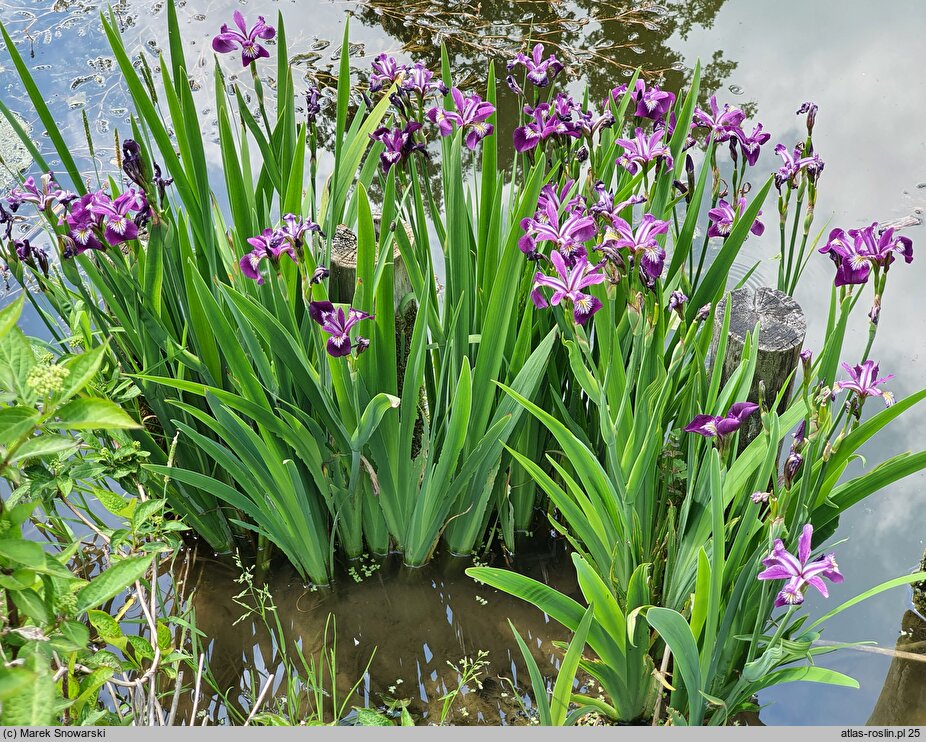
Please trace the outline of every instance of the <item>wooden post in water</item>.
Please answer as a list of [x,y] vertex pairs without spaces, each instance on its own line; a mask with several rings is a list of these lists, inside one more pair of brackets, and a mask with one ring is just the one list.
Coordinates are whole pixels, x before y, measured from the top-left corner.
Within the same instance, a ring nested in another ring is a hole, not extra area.
[[[802,308],[791,296],[772,288],[762,287],[755,290],[745,287],[731,292],[731,317],[721,379],[724,384],[740,365],[746,337],[760,324],[758,356],[752,385],[747,401],[758,402],[760,382],[764,383],[766,404],[772,404],[787,382],[789,386],[777,411],[780,415],[786,408],[793,384],[793,372],[797,367],[806,332],[806,321]],[[716,360],[716,354],[723,325],[726,301],[725,297],[717,306],[714,319],[714,335],[710,352],[711,366]],[[758,435],[761,429],[761,418],[756,414],[749,418],[740,433],[740,450]]]
[[[331,260],[329,282],[329,297],[332,302],[349,304],[353,298],[356,281],[357,249],[358,238],[350,229],[340,224],[332,237]],[[399,312],[402,299],[413,290],[411,282],[397,243],[395,243],[393,255],[394,297],[397,326],[399,322]]]

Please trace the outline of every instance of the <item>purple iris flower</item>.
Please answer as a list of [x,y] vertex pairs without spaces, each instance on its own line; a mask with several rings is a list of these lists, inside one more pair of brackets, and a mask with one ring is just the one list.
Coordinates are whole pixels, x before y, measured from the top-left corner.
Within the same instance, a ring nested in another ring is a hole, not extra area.
[[656,121],[664,119],[675,102],[675,95],[670,92],[664,91],[655,85],[647,86],[644,80],[637,79],[632,99],[636,102],[635,117],[647,118]]
[[493,125],[485,122],[495,111],[495,107],[490,102],[484,101],[480,96],[475,94],[465,97],[459,89],[454,86],[450,92],[457,111],[450,111],[434,107],[427,112],[428,119],[437,124],[441,136],[449,136],[453,131],[455,125],[464,131],[464,143],[470,150],[474,150],[479,142],[494,131]]
[[408,69],[406,65],[401,64],[393,57],[382,52],[376,57],[371,65],[372,70],[369,82],[369,88],[370,92],[377,92],[385,87],[389,86],[397,80]]
[[284,230],[267,228],[259,236],[248,238],[247,241],[254,249],[242,257],[239,263],[243,275],[257,281],[258,285],[263,285],[264,280],[259,271],[260,262],[267,258],[276,266],[284,253],[296,263],[297,258],[293,245],[286,237]]
[[683,307],[690,298],[680,290],[675,290],[670,294],[670,298],[668,306],[668,311],[676,311],[682,319],[684,317]]
[[434,80],[434,73],[419,62],[407,69],[407,73],[401,84],[401,89],[416,92],[419,96],[424,97],[433,91],[445,95],[449,92],[447,87],[442,80],[438,79]]
[[565,120],[547,103],[540,103],[535,108],[525,107],[524,112],[534,119],[523,126],[516,128],[513,135],[514,148],[519,154],[533,149],[541,142],[553,136],[566,136],[577,138],[582,135],[580,129],[569,120]]
[[577,117],[575,121],[575,129],[579,131],[582,136],[590,139],[601,129],[609,128],[614,125],[615,121],[614,114],[610,111],[605,111],[602,115],[596,116],[590,111],[586,111]]
[[[535,273],[533,288],[530,296],[535,306],[539,309],[559,305],[563,299],[569,299],[573,305],[573,317],[577,324],[584,325],[592,315],[600,309],[602,305],[599,299],[583,292],[585,288],[606,281],[605,277],[600,271],[601,264],[591,265],[584,255],[578,257],[572,267],[567,266],[565,258],[555,249],[551,254],[551,261],[559,276],[551,277],[539,272]],[[541,290],[542,287],[552,288],[554,291],[548,303]]]
[[774,605],[778,607],[803,604],[805,586],[810,585],[817,589],[824,598],[828,597],[828,590],[822,578],[826,578],[835,583],[841,583],[844,579],[838,568],[834,554],[828,554],[809,562],[813,529],[812,525],[808,523],[803,527],[801,535],[798,540],[798,552],[796,556],[786,550],[781,539],[776,539],[772,553],[761,562],[767,568],[757,576],[759,580],[788,580],[777,596]]
[[710,97],[710,114],[699,107],[694,108],[693,118],[698,126],[709,129],[714,141],[718,143],[727,141],[733,136],[739,136],[741,126],[746,114],[741,109],[724,104],[722,111],[718,106],[715,95]]
[[330,275],[329,269],[323,265],[318,265],[313,272],[310,281],[311,284],[319,284]]
[[559,92],[552,101],[552,110],[558,117],[564,121],[572,121],[575,114],[581,110],[580,105],[570,96]]
[[516,80],[513,75],[510,74],[506,76],[506,83],[510,90],[516,94],[520,96],[524,94],[523,90]]
[[805,348],[800,353],[800,358],[803,366],[805,377],[809,376],[812,364],[812,351]]
[[848,234],[842,229],[833,229],[826,244],[818,251],[822,254],[828,254],[837,267],[835,286],[865,284],[873,267],[887,269],[895,258],[895,253],[902,254],[906,263],[911,263],[913,259],[912,239],[904,236],[895,236],[895,228],[880,229],[878,223],[875,222],[865,228],[849,230]]
[[213,40],[212,45],[215,52],[222,53],[233,52],[239,45],[242,52],[242,63],[245,68],[260,58],[265,58],[270,56],[268,51],[257,40],[269,40],[275,37],[275,29],[271,26],[267,25],[263,16],[258,16],[258,22],[248,31],[242,12],[236,10],[233,15],[233,20],[239,31],[230,30],[227,24],[221,25],[221,31]]
[[722,439],[738,430],[746,420],[750,416],[759,408],[757,404],[746,402],[740,402],[732,405],[725,416],[697,415],[684,430],[690,433],[695,433],[710,438]]
[[807,116],[806,123],[808,135],[812,135],[812,131],[814,127],[816,114],[817,114],[818,108],[817,104],[809,101],[802,104],[800,108],[796,111],[796,115],[806,114]]
[[594,214],[603,218],[610,222],[619,217],[621,211],[623,211],[626,207],[635,205],[646,201],[646,197],[641,195],[634,195],[624,201],[614,204],[614,194],[606,188],[602,181],[597,181],[593,187],[598,195],[598,201],[590,207],[589,211]]
[[554,54],[543,60],[544,45],[539,43],[534,46],[530,58],[522,53],[518,53],[514,59],[507,63],[507,68],[509,72],[519,65],[524,66],[527,71],[527,79],[539,87],[546,87],[554,77],[565,68],[557,59]]
[[735,135],[739,143],[744,158],[750,166],[754,166],[758,160],[761,146],[768,142],[771,136],[768,132],[763,131],[763,125],[759,122],[754,128],[750,135],[746,135],[742,129],[736,130]]
[[346,315],[343,308],[336,308],[330,301],[311,301],[310,306],[310,317],[321,326],[323,331],[331,335],[326,344],[327,352],[334,357],[342,357],[348,355],[354,347],[359,355],[369,346],[369,339],[358,337],[356,343],[352,346],[350,339],[351,329],[362,320],[373,319],[372,315],[350,307]]
[[425,151],[425,145],[416,141],[414,134],[423,126],[417,122],[410,122],[402,129],[390,129],[382,127],[371,133],[370,138],[384,144],[385,148],[380,157],[381,169],[386,174],[393,165],[404,163],[413,151]]
[[585,209],[585,197],[579,193],[567,201],[565,200],[575,184],[574,180],[570,179],[566,181],[558,191],[553,183],[546,184],[541,190],[538,200],[538,209],[534,218],[543,221],[547,218],[548,206],[552,205],[552,209],[557,213],[564,209],[568,212]]
[[318,115],[321,111],[321,92],[319,88],[313,85],[308,88],[305,94],[306,105],[305,110],[307,123],[311,124],[315,122]]
[[15,254],[18,260],[27,265],[34,270],[40,270],[47,278],[49,269],[49,261],[47,253],[42,248],[32,245],[29,239],[23,239],[14,241]]
[[628,247],[649,286],[662,275],[666,253],[657,240],[657,236],[666,233],[669,227],[669,221],[658,220],[653,214],[646,213],[635,231],[627,221],[619,217],[615,217],[606,232],[604,240],[599,248],[606,254]]
[[320,226],[311,221],[294,214],[290,213],[283,216],[282,220],[283,224],[278,230],[278,235],[289,242],[298,252],[302,248],[305,240],[305,235],[308,233],[321,231]]
[[146,171],[146,165],[142,155],[140,146],[134,139],[124,139],[122,146],[122,168],[127,177],[141,189],[145,189],[149,184],[150,180]]
[[616,139],[615,143],[624,148],[624,152],[618,158],[616,162],[627,170],[631,175],[635,175],[641,168],[646,166],[651,161],[660,159],[664,160],[668,168],[672,168],[673,162],[669,148],[661,142],[666,130],[658,130],[649,135],[645,134],[639,126],[635,131],[635,139]]
[[33,177],[26,178],[21,187],[12,188],[7,200],[14,213],[22,203],[33,203],[39,211],[44,211],[58,201],[69,203],[77,196],[62,189],[56,182],[51,171],[40,176],[40,183],[38,185]]
[[786,489],[790,489],[794,479],[802,464],[803,458],[800,454],[792,450],[789,454],[785,462],[783,470],[783,483]]
[[3,239],[7,241],[11,239],[14,219],[13,215],[9,211],[8,213],[0,201],[0,225],[3,225]]
[[782,143],[775,146],[775,153],[782,157],[783,163],[775,175],[775,186],[780,189],[783,184],[787,182],[793,186],[796,178],[801,171],[806,171],[808,178],[814,181],[824,168],[824,162],[817,153],[809,156],[804,156],[804,145],[800,144],[791,152]]
[[104,237],[110,245],[116,245],[138,238],[138,226],[130,216],[129,211],[142,211],[146,209],[147,203],[143,193],[133,188],[125,192],[113,200],[108,195],[101,191],[97,192],[89,202],[88,209],[92,215],[103,220],[104,230]]
[[97,195],[92,193],[87,193],[72,204],[69,212],[64,220],[69,229],[69,235],[74,244],[72,248],[68,250],[66,257],[73,257],[82,253],[88,249],[104,250],[106,246],[99,240],[99,234],[102,229],[102,218],[91,211],[90,207]]
[[568,211],[560,215],[553,201],[546,201],[543,211],[521,221],[521,226],[526,232],[519,240],[519,249],[530,257],[536,257],[538,253],[538,243],[550,241],[554,244],[553,249],[559,252],[562,258],[571,263],[574,257],[584,254],[584,243],[594,238],[597,232],[597,227],[593,218],[585,215],[580,211]]
[[[708,211],[708,217],[711,222],[708,231],[708,237],[728,237],[737,218],[738,212],[742,212],[746,206],[745,198],[740,198],[736,209],[724,199],[720,199],[717,206]],[[759,236],[763,234],[765,227],[757,218],[749,229],[754,235]]]
[[885,402],[886,406],[891,406],[896,402],[892,393],[878,388],[878,386],[894,378],[893,374],[878,379],[879,364],[867,359],[863,364],[852,367],[843,362],[843,367],[850,376],[849,380],[839,381],[834,384],[833,390],[834,394],[846,389],[855,393],[858,401],[863,402],[866,397],[881,397]]

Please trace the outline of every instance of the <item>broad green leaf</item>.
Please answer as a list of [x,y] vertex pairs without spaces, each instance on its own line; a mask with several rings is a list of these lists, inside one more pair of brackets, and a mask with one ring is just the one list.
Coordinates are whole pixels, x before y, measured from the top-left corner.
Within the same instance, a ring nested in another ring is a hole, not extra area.
[[15,696],[24,689],[32,686],[36,678],[35,674],[23,668],[17,667],[0,669],[0,703],[7,698]]
[[142,578],[149,569],[153,559],[149,556],[140,556],[127,558],[115,563],[108,569],[95,578],[77,593],[77,609],[78,613],[97,607],[120,593],[136,581]]
[[97,398],[79,398],[65,404],[57,413],[58,420],[49,424],[49,427],[67,430],[88,430],[127,429],[141,427],[117,405],[111,401]]
[[19,405],[0,409],[0,446],[8,448],[16,441],[32,430],[40,418],[40,413],[35,408]]
[[659,634],[666,643],[672,653],[676,674],[681,677],[688,695],[689,710],[689,720],[692,725],[700,725],[703,718],[704,708],[701,693],[701,673],[697,645],[687,621],[676,611],[659,607],[651,607],[646,614],[647,621]]
[[382,420],[388,410],[398,408],[401,402],[400,398],[380,392],[369,402],[361,417],[358,425],[352,437],[351,448],[356,451],[362,450]]
[[71,437],[48,434],[44,434],[31,438],[17,448],[10,459],[12,463],[62,454],[73,450],[79,445],[79,441]]
[[65,651],[77,651],[86,649],[90,638],[89,630],[86,625],[78,621],[68,620],[61,625],[60,629],[63,641],[60,639],[54,640],[56,647]]
[[91,625],[102,639],[116,646],[125,643],[123,633],[117,621],[108,613],[104,611],[96,609],[92,609],[88,611],[88,619]]
[[19,659],[25,659],[22,671],[30,673],[32,681],[27,687],[16,682],[4,699],[0,713],[0,726],[17,727],[33,727],[46,726],[56,722],[55,706],[56,690],[47,660],[39,652],[34,643],[20,650]]
[[155,653],[152,645],[145,637],[129,634],[126,638],[134,653],[136,660],[153,660]]
[[7,560],[15,564],[23,565],[27,567],[35,567],[44,564],[45,557],[45,553],[41,546],[35,542],[18,539],[2,539],[0,542],[0,558]]
[[573,685],[590,627],[594,619],[594,606],[588,606],[577,628],[557,673],[557,677],[552,694],[551,705],[551,725],[556,726],[562,726],[565,722],[572,694]]
[[0,339],[6,336],[17,324],[23,310],[25,299],[25,293],[17,299],[11,302],[4,307],[0,308]]
[[386,716],[372,709],[358,707],[354,707],[357,715],[357,724],[360,726],[394,726],[393,722]]
[[14,392],[23,400],[30,400],[33,395],[26,382],[30,372],[35,365],[35,358],[32,347],[27,339],[17,326],[0,338],[0,391]]
[[57,397],[58,404],[65,402],[75,395],[82,391],[93,378],[98,371],[108,347],[105,343],[92,349],[68,359],[62,364],[69,372]]

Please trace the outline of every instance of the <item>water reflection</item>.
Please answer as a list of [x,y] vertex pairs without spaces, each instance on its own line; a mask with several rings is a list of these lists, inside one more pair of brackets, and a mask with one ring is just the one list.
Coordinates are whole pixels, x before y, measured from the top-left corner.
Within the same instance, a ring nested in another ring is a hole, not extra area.
[[[398,14],[394,2],[311,3],[311,13],[301,12],[307,4],[275,1],[189,0],[178,9],[198,105],[208,123],[212,109],[205,80],[212,71],[211,34],[238,7],[273,18],[277,9],[284,11],[294,60],[302,77],[331,74],[347,8],[363,22],[351,25],[359,69],[381,50],[416,56],[437,67],[437,41],[445,40],[457,73],[477,81],[488,58],[503,64],[525,33],[554,47],[575,70],[584,69],[596,99],[635,65],[665,78],[668,87],[680,88],[697,58],[707,63],[704,90],[719,89],[721,100],[756,101],[755,112],[778,141],[792,145],[801,135],[794,112],[805,99],[821,104],[814,141],[827,163],[817,208],[819,228],[920,217],[926,204],[926,142],[919,124],[926,114],[926,58],[920,35],[926,26],[926,5],[910,0],[879,5],[876,25],[868,2],[782,0],[771,13],[766,5],[745,0],[647,3],[577,1],[556,3],[483,0],[476,14],[467,4],[409,0]],[[99,0],[0,0],[0,17],[24,47],[28,61],[75,151],[89,169],[91,155],[84,142],[84,113],[96,139],[98,165],[111,167],[113,130],[128,127],[128,107],[98,22]],[[807,607],[815,616],[881,581],[911,571],[921,556],[926,536],[926,474],[920,473],[889,487],[843,517],[838,536],[850,539],[837,550],[846,582],[832,587],[830,600],[810,599]],[[914,665],[896,670],[889,657],[846,651],[824,657],[820,663],[860,678],[861,690],[793,685],[762,693],[765,723],[851,723],[922,718],[924,682]],[[921,310],[926,273],[926,231],[915,225],[906,231],[916,244],[917,261],[892,269],[874,356],[885,372],[898,374],[891,387],[899,399],[926,385],[926,315]],[[844,612],[827,625],[826,639],[843,641],[876,640],[882,648],[895,646],[899,615],[911,626],[910,591],[894,590]],[[161,1],[124,0],[114,6],[132,53],[155,67],[167,17]],[[862,450],[867,462],[854,462],[850,475],[905,450],[926,450],[926,408],[914,409]],[[820,347],[833,267],[825,258],[813,258],[798,297],[808,314],[808,347]],[[503,653],[512,645],[502,614],[481,624],[474,595],[455,604],[453,620],[476,628],[469,636],[494,642]],[[742,271],[762,259],[754,280],[774,278],[775,229],[769,229],[763,239],[750,239]],[[9,64],[0,68],[0,96],[25,116],[30,108]],[[376,636],[385,683],[392,669],[412,661],[388,649],[395,630]],[[364,582],[351,610],[380,612],[384,593]],[[868,329],[858,321],[849,336],[847,360],[860,360]],[[240,648],[226,625],[225,642],[240,669]],[[770,172],[777,165],[769,147],[756,170]],[[504,116],[515,103],[503,85],[499,102]],[[539,618],[528,609],[515,620],[519,627]],[[216,629],[229,622],[230,615],[209,617]],[[445,655],[457,647],[448,635],[442,641]],[[32,131],[46,149],[48,144],[39,124]],[[291,602],[293,624],[306,615]],[[457,596],[467,589],[463,579],[453,588]],[[407,596],[403,604],[427,598]]]
[[[512,684],[524,694],[530,691],[530,683],[507,622],[511,620],[530,647],[545,678],[553,678],[562,652],[553,647],[552,641],[568,640],[568,632],[532,606],[474,582],[462,573],[463,563],[406,570],[391,562],[369,574],[357,568],[358,583],[345,573],[331,592],[324,593],[307,590],[288,568],[277,569],[267,581],[290,646],[297,641],[307,657],[320,654],[328,613],[335,615],[337,630],[337,685],[340,698],[362,677],[363,683],[348,705],[384,706],[394,699],[407,702],[410,713],[429,722],[440,718],[442,695],[457,686],[458,674],[447,663],[458,664],[463,657],[475,658],[480,650],[487,651],[490,664],[482,678],[482,688],[469,687],[454,709],[451,723],[528,723],[520,704],[531,705],[526,694],[520,703]],[[257,670],[260,683],[279,666],[278,650],[270,636],[250,619],[236,623],[244,611],[232,598],[242,590],[236,570],[204,561],[194,603],[197,625],[210,640],[210,664],[220,688],[239,689],[246,670]],[[578,590],[571,561],[559,551],[543,550],[520,558],[517,569],[577,597]],[[278,674],[273,689],[279,692],[281,678]]]
[[901,626],[901,635],[896,644],[896,655],[892,661],[883,687],[868,721],[870,725],[893,725],[916,726],[926,725],[926,620],[912,610],[904,614]]

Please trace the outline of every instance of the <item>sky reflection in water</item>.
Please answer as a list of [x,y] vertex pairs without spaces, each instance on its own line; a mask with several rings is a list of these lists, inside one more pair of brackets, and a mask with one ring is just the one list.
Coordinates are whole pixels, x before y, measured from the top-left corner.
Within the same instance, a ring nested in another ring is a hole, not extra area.
[[[477,83],[487,57],[503,62],[515,45],[503,38],[528,24],[549,44],[559,44],[576,65],[587,61],[595,101],[637,64],[664,72],[670,87],[679,87],[697,59],[710,63],[707,85],[718,88],[718,99],[748,107],[774,136],[753,172],[770,172],[779,165],[770,145],[780,141],[792,147],[803,134],[794,112],[805,99],[820,104],[814,142],[827,164],[822,179],[815,228],[852,227],[922,215],[926,198],[926,135],[920,124],[926,117],[926,50],[920,42],[926,23],[926,6],[913,0],[880,5],[876,21],[866,1],[779,2],[771,15],[763,4],[741,0],[670,4],[664,12],[643,2],[644,12],[627,16],[627,4],[481,2],[482,18],[424,0],[408,3],[412,10],[442,10],[416,19],[396,14],[392,3],[250,2],[246,10],[273,18],[282,9],[300,73],[330,66],[342,32],[345,9],[355,9],[361,20],[351,22],[356,66],[363,69],[377,53],[409,51],[436,69],[436,39],[447,38],[455,71]],[[82,141],[82,110],[86,111],[104,169],[110,166],[112,128],[128,131],[126,103],[97,21],[97,2],[55,3],[66,10],[52,13],[50,0],[0,0],[0,18],[20,35],[26,32],[34,39],[32,66],[74,142]],[[912,571],[922,555],[926,530],[926,475],[919,473],[874,496],[842,518],[837,553],[846,583],[832,586],[830,601],[811,595],[806,605],[814,617],[883,580]],[[918,226],[903,231],[914,240],[915,260],[911,267],[898,262],[891,272],[873,356],[884,372],[898,375],[889,387],[901,399],[926,385],[926,313],[920,311],[926,294],[926,231]],[[847,651],[821,658],[819,663],[857,677],[860,691],[793,684],[761,694],[765,723],[861,724],[870,718],[891,663],[890,657]],[[829,623],[823,638],[841,641],[873,640],[892,649],[902,625],[922,637],[922,625],[909,610],[910,592],[899,588],[851,609]],[[190,1],[180,10],[193,86],[204,86],[199,101],[212,139],[208,80],[212,73],[211,36],[241,3],[227,0]],[[895,668],[872,722],[926,724],[924,665]],[[824,256],[813,257],[797,297],[808,315],[808,348],[820,346],[834,268]],[[127,37],[154,67],[166,20],[162,2],[130,2],[120,12]],[[914,409],[862,451],[869,467],[901,451],[926,449],[926,408]],[[777,250],[776,208],[771,197],[765,207],[766,235],[748,242],[741,271]],[[0,93],[12,108],[27,111],[12,69],[0,62]],[[850,332],[847,361],[858,362],[868,334],[860,313]],[[773,284],[778,265],[766,260],[755,276]],[[499,107],[503,116],[512,114],[513,97],[502,87]],[[207,154],[219,163],[218,146],[207,140]],[[227,59],[226,72],[240,71]]]

